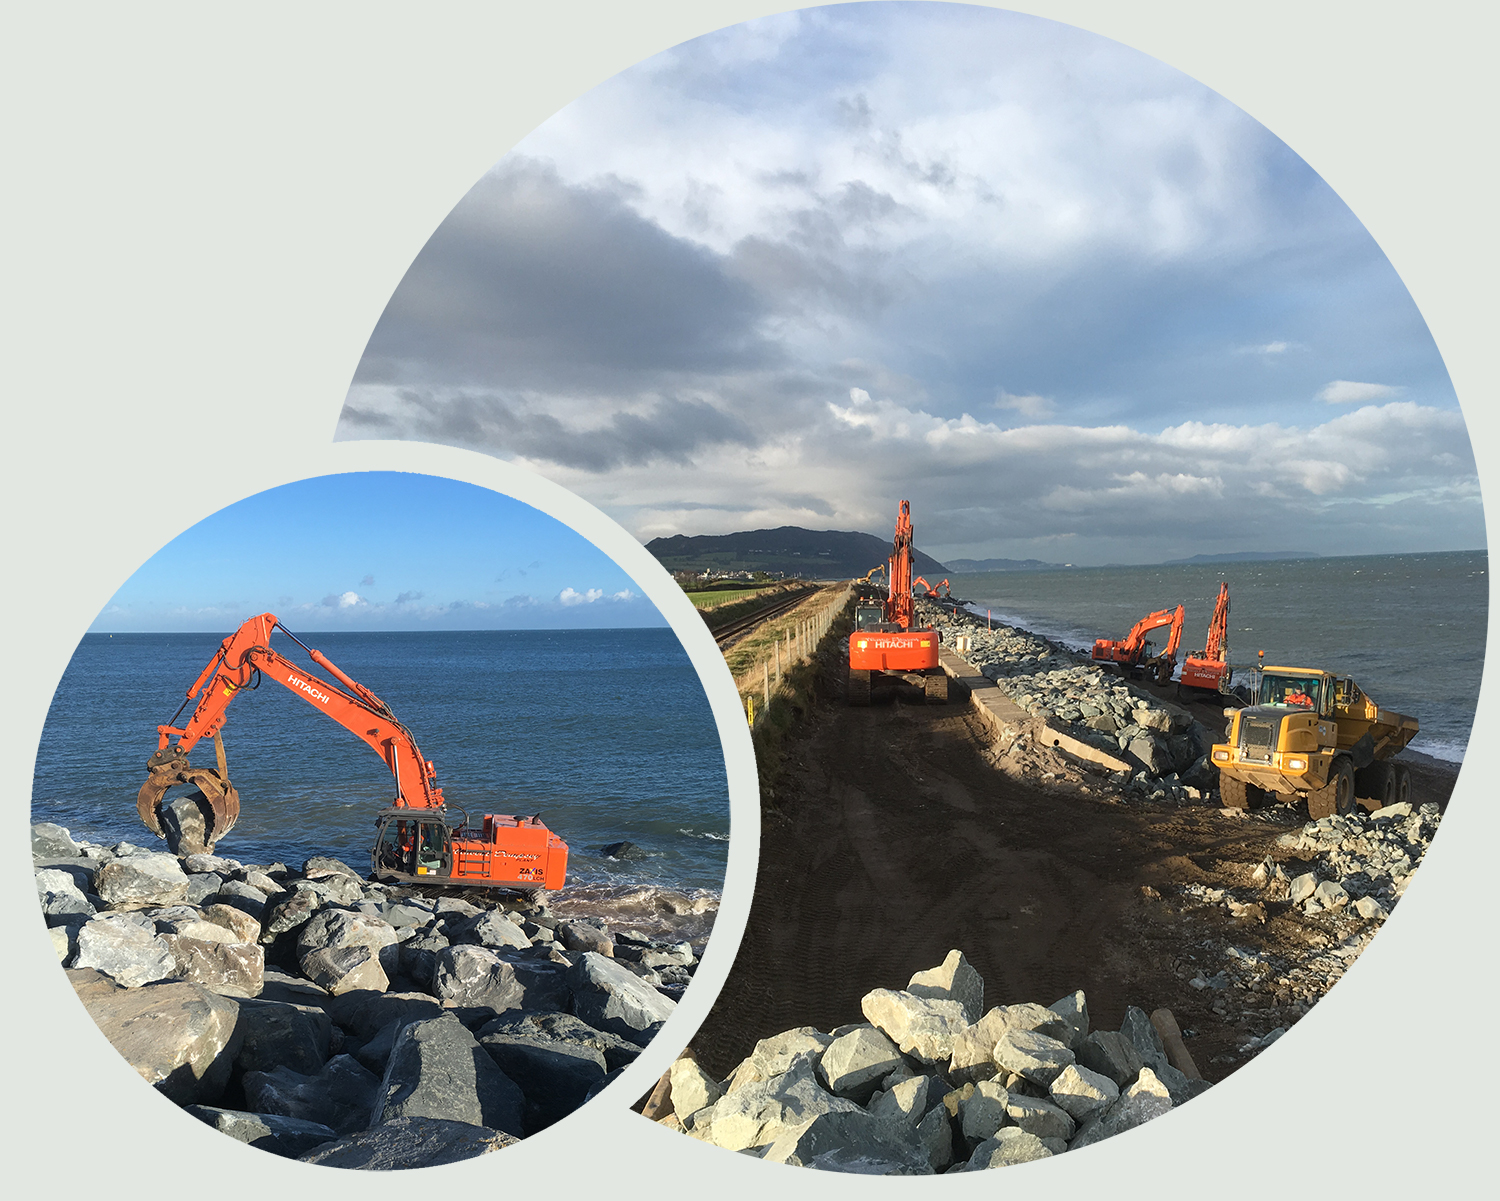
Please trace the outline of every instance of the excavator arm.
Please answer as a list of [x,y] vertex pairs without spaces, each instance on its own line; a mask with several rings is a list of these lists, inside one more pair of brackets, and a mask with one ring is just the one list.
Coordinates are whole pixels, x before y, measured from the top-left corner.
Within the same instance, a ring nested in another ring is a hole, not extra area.
[[914,533],[910,518],[909,500],[901,500],[899,509],[888,573],[888,596],[886,604],[886,620],[904,630],[910,629],[915,619],[915,607],[912,595],[912,550]]
[[1207,660],[1222,662],[1227,656],[1227,624],[1230,611],[1229,590],[1227,581],[1222,581],[1220,587],[1215,608],[1208,632],[1205,649],[1200,657]]
[[[443,801],[432,764],[423,758],[410,732],[376,694],[348,676],[320,652],[298,642],[313,660],[345,686],[340,688],[294,664],[269,646],[271,632],[279,628],[297,641],[269,612],[250,619],[222,643],[189,690],[183,706],[198,701],[184,726],[158,726],[158,749],[147,761],[148,777],[138,796],[138,811],[146,827],[162,835],[160,805],[168,789],[177,783],[197,786],[213,817],[206,841],[209,845],[231,829],[239,812],[238,796],[229,781],[220,735],[228,706],[241,691],[258,687],[262,677],[274,680],[355,734],[380,756],[394,776],[396,792],[392,808],[442,809]],[[218,769],[191,768],[187,755],[205,736],[215,739]]]

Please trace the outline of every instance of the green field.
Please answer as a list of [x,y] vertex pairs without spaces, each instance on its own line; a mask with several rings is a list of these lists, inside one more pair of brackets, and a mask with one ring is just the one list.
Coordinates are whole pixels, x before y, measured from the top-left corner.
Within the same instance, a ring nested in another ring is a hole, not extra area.
[[686,593],[695,606],[700,609],[715,607],[754,596],[763,591],[763,588],[749,588],[741,590],[715,590],[697,591]]

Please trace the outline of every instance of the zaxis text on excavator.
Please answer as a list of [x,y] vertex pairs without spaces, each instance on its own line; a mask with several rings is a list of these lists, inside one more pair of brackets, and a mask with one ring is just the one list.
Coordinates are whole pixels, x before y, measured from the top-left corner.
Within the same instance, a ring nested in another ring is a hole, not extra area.
[[[467,813],[450,813],[431,761],[423,757],[411,733],[378,696],[342,671],[322,653],[303,644],[269,612],[250,619],[224,641],[192,685],[174,721],[195,697],[200,699],[184,726],[159,725],[158,749],[147,762],[148,776],[138,795],[137,808],[144,825],[164,838],[163,800],[170,788],[183,784],[197,789],[190,797],[203,817],[203,832],[176,848],[179,854],[208,850],[235,825],[240,809],[238,792],[230,782],[221,734],[228,705],[242,691],[258,687],[261,677],[273,679],[357,736],[381,757],[394,777],[395,795],[390,805],[376,813],[376,837],[371,858],[373,875],[384,880],[537,890],[562,888],[569,849],[538,817],[485,815],[471,828]],[[334,685],[300,667],[269,647],[271,633],[279,628],[343,686]],[[204,737],[213,737],[218,768],[191,767],[187,756]]]

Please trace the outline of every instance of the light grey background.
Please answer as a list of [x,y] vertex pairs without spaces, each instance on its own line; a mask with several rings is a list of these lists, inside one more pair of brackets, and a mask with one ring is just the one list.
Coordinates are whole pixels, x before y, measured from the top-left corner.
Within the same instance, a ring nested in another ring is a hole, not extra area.
[[[12,817],[3,850],[10,969],[4,1003],[12,1054],[8,1133],[34,1184],[110,1179],[126,1192],[205,1187],[229,1198],[299,1185],[364,1196],[430,1187],[425,1177],[345,1175],[280,1162],[188,1125],[143,1088],[82,1015],[33,920],[25,835],[33,756],[51,693],[82,630],[131,570],[185,526],[255,490],[322,471],[372,464],[464,474],[457,452],[385,446],[366,464],[330,442],[349,377],[385,300],[429,232],[486,167],[528,130],[597,81],[677,41],[784,5],[699,0],[690,4],[573,3],[525,13],[491,5],[320,5],[208,11],[192,6],[33,8],[7,20],[6,330],[12,381],[7,394],[5,788]],[[1275,1048],[1196,1103],[1125,1138],[1005,1177],[1004,1187],[1237,1195],[1458,1184],[1485,1164],[1497,1053],[1485,1032],[1493,968],[1495,807],[1483,774],[1497,719],[1489,671],[1470,758],[1440,836],[1390,924],[1340,985]],[[1496,485],[1494,305],[1493,9],[1459,4],[1372,19],[1369,6],[1323,2],[1202,5],[1141,0],[1131,5],[1080,1],[1014,5],[1116,38],[1191,74],[1245,108],[1306,158],[1354,209],[1395,264],[1431,327],[1465,410],[1487,493]],[[977,1195],[995,1180],[871,1181],[776,1169],[645,1126],[614,1093],[505,1155],[440,1170],[440,1187],[618,1189],[633,1197],[712,1187],[740,1197],[768,1187],[800,1195]],[[475,465],[466,478],[501,484],[498,466]]]

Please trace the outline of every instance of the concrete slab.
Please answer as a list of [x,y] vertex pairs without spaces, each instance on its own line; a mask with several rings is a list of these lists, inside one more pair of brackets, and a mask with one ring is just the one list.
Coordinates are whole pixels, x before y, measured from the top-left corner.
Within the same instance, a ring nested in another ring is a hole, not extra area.
[[994,683],[954,652],[943,646],[940,650],[940,664],[955,684],[967,690],[972,706],[993,730],[1002,753],[1007,751],[1021,733],[1029,728],[1035,740],[1075,758],[1098,765],[1110,771],[1130,773],[1133,769],[1129,763],[1075,737],[1051,723],[1039,723],[998,689]]

